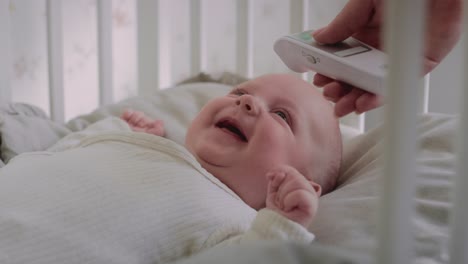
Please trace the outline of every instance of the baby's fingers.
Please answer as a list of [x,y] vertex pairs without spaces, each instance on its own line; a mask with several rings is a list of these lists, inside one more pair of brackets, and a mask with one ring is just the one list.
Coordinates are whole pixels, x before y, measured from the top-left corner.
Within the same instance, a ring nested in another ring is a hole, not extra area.
[[137,111],[133,111],[129,113],[128,112],[126,121],[132,124],[132,125],[136,125],[144,118],[144,114],[141,112]]
[[149,123],[147,131],[148,133],[153,134],[159,136],[164,136],[165,134],[164,125],[162,120],[156,120],[150,123]]
[[289,175],[287,180],[279,187],[278,194],[278,199],[284,204],[285,199],[288,195],[297,191],[303,190],[307,191],[312,192],[314,191],[311,185],[304,179],[302,175],[297,175],[295,176]]
[[120,117],[124,120],[126,121],[129,120],[133,112],[133,110],[129,109],[125,109],[121,116]]
[[146,116],[146,115],[142,113],[142,114],[137,124],[137,125],[141,127],[145,127],[152,126],[151,123],[155,122],[150,118]]
[[303,189],[298,189],[296,190],[291,192],[287,194],[286,195],[283,200],[284,210],[285,212],[289,212],[293,210],[297,210],[306,211],[310,210],[312,206],[312,204],[315,198],[313,193],[307,190]]
[[286,175],[284,173],[280,172],[270,172],[266,174],[266,176],[269,180],[268,184],[267,195],[266,199],[267,207],[275,208],[280,209],[282,206],[280,199],[279,201],[278,190],[279,188],[282,184],[284,180]]
[[276,193],[284,181],[286,177],[286,174],[283,172],[270,172],[266,174],[266,176],[269,180],[268,189],[268,193]]

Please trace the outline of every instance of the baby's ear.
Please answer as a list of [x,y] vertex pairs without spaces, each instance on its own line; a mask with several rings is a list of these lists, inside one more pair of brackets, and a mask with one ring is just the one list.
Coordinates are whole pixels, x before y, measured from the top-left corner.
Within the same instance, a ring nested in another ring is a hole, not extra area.
[[322,190],[321,185],[311,180],[308,180],[309,182],[316,192],[319,198],[321,196]]

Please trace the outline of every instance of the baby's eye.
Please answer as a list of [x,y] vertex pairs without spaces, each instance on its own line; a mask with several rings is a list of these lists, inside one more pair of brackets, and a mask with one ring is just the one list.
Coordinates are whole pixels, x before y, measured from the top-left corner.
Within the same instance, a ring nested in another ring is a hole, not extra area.
[[240,96],[246,94],[246,92],[244,90],[237,88],[235,89],[230,93],[232,94]]
[[276,110],[275,112],[274,110],[274,113],[281,117],[283,119],[287,122],[289,123],[289,118],[287,114],[288,113],[283,112],[285,111]]

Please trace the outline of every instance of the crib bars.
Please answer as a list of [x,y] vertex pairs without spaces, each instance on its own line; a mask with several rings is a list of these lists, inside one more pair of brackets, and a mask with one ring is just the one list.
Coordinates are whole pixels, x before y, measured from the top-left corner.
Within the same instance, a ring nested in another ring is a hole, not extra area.
[[60,122],[64,122],[64,93],[63,86],[64,88],[63,73],[63,42],[61,22],[62,10],[61,0],[49,0],[46,2],[47,6],[47,27],[48,43],[49,69],[48,71],[50,83],[49,92],[50,90],[50,100],[51,118]]
[[[418,86],[418,77],[421,67],[421,60],[417,54],[422,54],[423,24],[425,13],[426,0],[411,1],[396,0],[387,2],[387,12],[386,45],[390,60],[390,67],[387,82],[388,90],[388,103],[386,107],[386,120],[387,139],[385,147],[385,169],[384,178],[382,183],[384,192],[380,214],[380,237],[376,263],[411,263],[413,248],[411,232],[411,214],[414,208],[412,201],[415,185],[415,157],[417,143],[416,130],[416,113],[420,98],[413,88]],[[465,193],[468,188],[468,178],[465,174],[468,170],[468,142],[465,138],[468,132],[468,105],[465,103],[468,99],[467,87],[459,87],[464,95],[462,104],[460,129],[455,144],[458,148],[457,176],[456,180],[454,206],[452,214],[452,226],[450,249],[450,262],[454,264],[468,263],[468,230],[466,224],[468,220],[468,210]],[[463,67],[468,69],[468,16],[464,15],[464,31],[465,59]],[[468,14],[468,1],[464,1],[464,14]],[[427,79],[424,79],[424,87],[427,91]],[[427,102],[427,92],[422,99]],[[468,80],[466,75],[463,83],[467,84]]]
[[[468,205],[467,201],[468,179],[468,142],[467,138],[468,132],[468,88],[466,85],[468,82],[468,77],[465,73],[463,82],[464,86],[460,87],[462,94],[461,98],[460,127],[457,136],[456,146],[458,146],[458,153],[457,168],[456,173],[457,177],[455,187],[455,195],[454,199],[455,205],[453,209],[452,231],[450,247],[451,250],[450,255],[452,264],[463,263],[468,263],[468,229],[467,225],[468,221]],[[463,21],[463,42],[465,47],[464,50],[464,65],[461,66],[466,70],[468,67],[468,1],[464,0]]]
[[101,87],[99,96],[100,98],[100,105],[108,104],[113,102],[113,71],[112,48],[112,0],[101,0],[97,1],[98,23],[98,36],[99,72],[99,87]]
[[9,1],[0,1],[0,32],[4,32],[0,42],[0,49],[2,60],[0,60],[0,103],[5,103],[9,101],[10,96],[10,81],[9,77],[10,71],[10,44],[10,36],[11,36],[10,32]]
[[411,0],[386,1],[387,20],[384,45],[389,55],[389,71],[386,86],[392,89],[386,89],[387,103],[385,107],[385,121],[386,142],[384,150],[385,162],[384,161],[383,195],[381,199],[381,209],[379,213],[380,241],[376,263],[388,264],[393,263],[411,263],[413,249],[412,244],[412,225],[411,218],[414,207],[413,199],[414,195],[416,178],[416,146],[417,138],[416,134],[418,95],[416,87],[421,87],[419,74],[422,70],[422,56],[424,20],[426,0]]

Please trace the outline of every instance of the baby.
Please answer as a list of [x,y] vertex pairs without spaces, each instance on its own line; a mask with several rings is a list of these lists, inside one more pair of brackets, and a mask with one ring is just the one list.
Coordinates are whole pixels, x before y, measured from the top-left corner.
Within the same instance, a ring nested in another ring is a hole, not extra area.
[[[240,196],[245,203],[257,210],[266,207],[307,228],[316,214],[319,196],[332,190],[335,185],[341,162],[341,140],[339,126],[331,105],[322,96],[319,92],[304,81],[291,75],[283,74],[275,74],[260,77],[237,86],[226,96],[214,99],[208,102],[192,122],[187,132],[185,145],[203,167]],[[143,132],[164,136],[164,129],[162,120],[153,120],[141,112],[126,110],[121,118],[128,122],[134,131]]]
[[122,118],[108,118],[92,124],[84,130],[68,135],[46,151],[18,155],[0,170],[0,263],[126,263],[167,263],[211,248],[262,240],[286,240],[309,244],[315,236],[306,230],[316,214],[319,196],[334,189],[341,158],[341,139],[338,124],[331,105],[309,84],[291,75],[277,74],[263,76],[237,86],[228,95],[210,100],[194,119],[187,132],[184,146],[165,138],[162,121],[153,120],[138,112],[125,112]]

